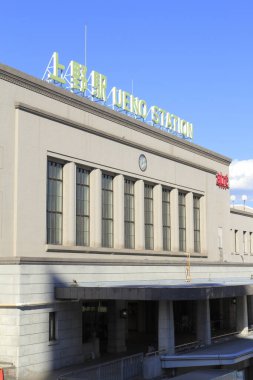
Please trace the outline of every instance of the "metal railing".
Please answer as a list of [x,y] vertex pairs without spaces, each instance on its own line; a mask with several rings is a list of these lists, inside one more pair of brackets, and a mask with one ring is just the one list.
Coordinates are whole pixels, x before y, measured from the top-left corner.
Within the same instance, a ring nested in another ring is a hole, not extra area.
[[[205,345],[202,341],[198,340],[197,340],[195,341],[194,341],[179,345],[175,346],[175,350],[177,353],[194,349],[206,346]],[[232,332],[228,333],[215,336],[211,338],[212,343],[214,344],[219,342],[228,340],[239,334],[239,332]],[[249,332],[251,332],[250,329]]]
[[195,341],[189,342],[188,343],[182,344],[175,346],[175,350],[177,353],[180,352],[188,351],[189,350],[198,348],[202,346],[203,346],[202,342],[199,340]]
[[123,358],[89,367],[77,371],[73,371],[60,376],[58,380],[115,380],[130,380],[138,376],[142,376],[143,370],[143,353],[133,355],[129,356]]
[[154,356],[160,356],[162,354],[166,353],[166,350],[165,349],[161,349],[161,350],[150,351],[150,352],[145,353],[145,357]]
[[[195,341],[189,342],[187,343],[175,346],[175,350],[177,353],[194,349],[202,347],[206,346],[205,345],[201,340],[197,340]],[[232,333],[228,333],[224,334],[215,336],[211,338],[212,343],[216,343],[233,338],[233,336],[235,336],[239,334],[239,332],[230,332]]]
[[232,332],[228,333],[215,336],[211,338],[212,343],[221,342],[221,341],[230,339],[234,337],[235,336],[240,334],[240,332]]

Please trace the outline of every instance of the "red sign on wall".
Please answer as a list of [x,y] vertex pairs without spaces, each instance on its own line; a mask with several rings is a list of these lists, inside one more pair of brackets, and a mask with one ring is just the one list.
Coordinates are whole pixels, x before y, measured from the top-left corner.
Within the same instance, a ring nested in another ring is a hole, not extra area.
[[216,185],[221,188],[224,189],[229,189],[229,182],[228,175],[224,175],[221,173],[217,173],[216,176]]

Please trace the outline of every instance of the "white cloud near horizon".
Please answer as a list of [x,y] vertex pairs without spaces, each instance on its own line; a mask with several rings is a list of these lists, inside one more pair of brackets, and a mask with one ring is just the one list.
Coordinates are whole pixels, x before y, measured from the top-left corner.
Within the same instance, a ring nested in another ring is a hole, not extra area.
[[229,171],[230,187],[233,190],[253,190],[253,159],[250,159],[246,160],[234,160],[230,165]]

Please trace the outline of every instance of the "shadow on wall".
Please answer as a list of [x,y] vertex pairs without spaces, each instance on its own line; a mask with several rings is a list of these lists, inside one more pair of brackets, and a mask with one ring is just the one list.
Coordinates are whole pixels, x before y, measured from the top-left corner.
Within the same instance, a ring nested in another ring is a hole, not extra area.
[[[84,356],[82,340],[82,304],[79,300],[69,301],[61,301],[55,299],[55,286],[70,286],[62,281],[61,276],[56,275],[49,266],[37,266],[33,267],[33,271],[32,275],[23,276],[21,288],[25,286],[34,276],[34,283],[30,288],[30,294],[22,295],[26,301],[20,309],[19,355],[17,370],[17,376],[19,380],[43,380],[58,379],[52,373],[61,368],[82,363],[84,360]],[[78,286],[73,281],[72,286]],[[5,380],[13,379],[7,376]]]

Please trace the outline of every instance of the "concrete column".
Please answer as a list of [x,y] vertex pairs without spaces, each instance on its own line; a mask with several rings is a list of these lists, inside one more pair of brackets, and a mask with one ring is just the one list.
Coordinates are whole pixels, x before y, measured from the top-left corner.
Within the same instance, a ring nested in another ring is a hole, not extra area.
[[139,180],[135,182],[134,192],[135,190],[135,246],[136,250],[141,250],[145,249],[145,238],[144,217],[144,184],[143,180]]
[[246,379],[253,379],[253,360],[251,359],[249,359],[249,365],[246,369]]
[[201,341],[203,344],[207,345],[211,344],[211,332],[210,313],[210,309],[209,300],[198,300],[197,303],[197,339]]
[[248,333],[248,322],[247,303],[247,296],[236,297],[236,324],[237,332],[241,333],[239,334],[242,335],[247,335]]
[[162,186],[160,185],[156,185],[155,187],[154,185],[153,195],[154,199],[153,197],[154,205],[153,203],[154,217],[154,250],[157,251],[162,251],[163,249],[163,231],[162,210]]
[[114,192],[113,204],[114,232],[114,248],[122,249],[125,246],[124,241],[124,179],[123,175],[118,175],[114,177],[113,182],[113,194]]
[[139,301],[138,304],[138,332],[143,332],[146,330],[146,326],[145,309],[145,302],[141,301]]
[[167,301],[161,300],[163,301],[159,301],[159,305],[158,328],[158,346],[159,350],[165,350],[169,354],[174,354],[175,352],[175,343],[174,322],[173,305],[173,301]]
[[193,253],[194,251],[194,229],[193,210],[193,193],[190,192],[186,194],[186,252]]
[[75,163],[71,162],[64,165],[63,170],[63,245],[72,246],[76,244],[76,167]]
[[236,298],[232,297],[234,298],[225,299],[225,303],[227,300],[227,311],[226,318],[225,318],[229,327],[229,329],[236,331],[237,331],[236,323],[236,308],[237,306],[235,302],[236,302]]
[[247,300],[248,316],[248,322],[250,329],[252,325],[253,328],[253,296],[247,296]]
[[221,322],[220,325],[221,329],[225,329],[225,303],[223,298],[222,297],[219,301],[220,314],[220,318]]
[[178,204],[178,189],[172,189],[170,193],[171,214],[171,251],[174,252],[178,252],[179,250],[179,223]]
[[120,316],[120,311],[126,307],[125,301],[109,301],[108,304],[108,342],[107,351],[110,353],[117,353],[126,351],[125,338],[125,326],[126,320]]
[[102,174],[100,169],[94,169],[90,174],[90,245],[93,247],[101,247],[102,237]]

